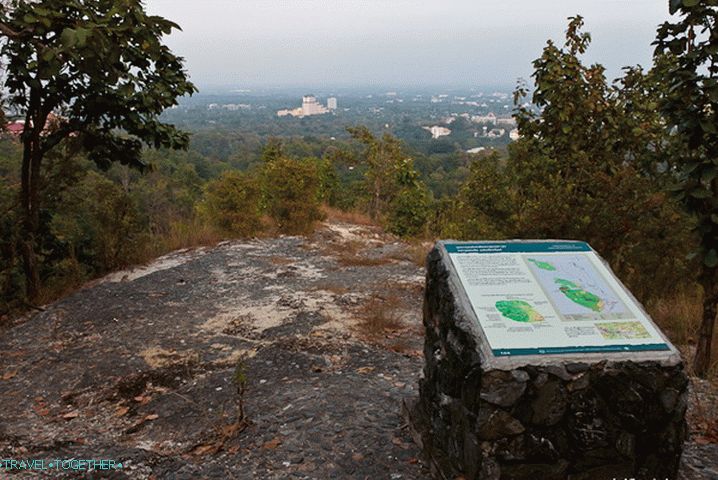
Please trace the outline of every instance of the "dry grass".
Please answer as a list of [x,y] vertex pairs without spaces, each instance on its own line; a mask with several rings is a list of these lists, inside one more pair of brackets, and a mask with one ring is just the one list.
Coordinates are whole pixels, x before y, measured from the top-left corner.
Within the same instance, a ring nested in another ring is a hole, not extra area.
[[343,286],[325,282],[316,285],[316,290],[328,291],[336,295],[344,295],[350,292],[352,290]]
[[681,292],[671,297],[663,298],[651,303],[648,307],[649,312],[653,318],[674,343],[681,345],[693,344],[696,340],[702,314],[701,297],[701,292]]
[[337,262],[341,265],[346,267],[357,266],[376,266],[385,265],[392,262],[391,258],[385,257],[368,257],[356,255],[352,256],[343,255],[337,258]]
[[359,311],[359,322],[358,324],[362,334],[371,339],[376,340],[383,338],[389,333],[397,330],[402,327],[402,305],[401,300],[397,295],[393,294],[380,295],[374,292],[362,306]]
[[407,245],[405,250],[391,254],[390,257],[402,261],[408,261],[420,267],[425,267],[426,258],[433,246],[433,242],[419,241],[413,241]]
[[375,266],[384,265],[392,262],[392,259],[388,257],[372,257],[361,254],[368,245],[358,240],[350,240],[343,242],[335,242],[327,243],[323,249],[323,254],[336,257],[337,264],[345,267],[358,266]]
[[418,266],[425,267],[426,263],[426,259],[434,244],[433,242],[417,242],[409,245],[408,252],[413,263]]
[[337,222],[348,223],[358,225],[377,226],[375,222],[366,214],[354,211],[345,211],[324,205],[322,208],[322,212],[323,212],[327,221],[332,222]]
[[[702,293],[697,286],[695,289],[674,294],[673,296],[664,298],[653,302],[646,307],[654,320],[680,350],[684,358],[687,372],[692,375],[692,363],[695,352],[695,347],[702,316]],[[706,378],[713,379],[718,379],[718,329],[715,330],[713,340],[713,347],[711,367]]]
[[277,265],[288,265],[294,263],[294,260],[290,258],[281,256],[271,256],[269,259],[272,264]]
[[188,222],[173,222],[168,233],[159,238],[155,243],[154,251],[149,252],[148,260],[172,251],[184,248],[191,248],[203,246],[213,245],[221,241],[225,238],[221,231],[206,222],[195,219]]
[[338,242],[334,242],[334,241],[326,243],[323,248],[323,254],[330,256],[357,256],[366,246],[363,242],[356,240],[348,240],[350,241]]

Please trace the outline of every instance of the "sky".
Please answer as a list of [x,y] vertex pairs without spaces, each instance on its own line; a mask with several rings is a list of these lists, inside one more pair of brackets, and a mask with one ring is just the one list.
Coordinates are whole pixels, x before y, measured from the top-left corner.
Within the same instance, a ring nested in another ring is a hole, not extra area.
[[184,57],[192,80],[200,87],[250,88],[259,86],[282,87],[421,87],[514,86],[518,77],[527,78],[531,75],[531,62],[540,55],[547,39],[562,40],[569,15],[582,14],[593,40],[585,61],[603,63],[610,78],[620,76],[622,66],[639,64],[650,66],[653,42],[657,25],[669,19],[668,0],[201,0],[145,0],[146,9],[180,24],[182,31],[173,33],[165,40],[175,53]]

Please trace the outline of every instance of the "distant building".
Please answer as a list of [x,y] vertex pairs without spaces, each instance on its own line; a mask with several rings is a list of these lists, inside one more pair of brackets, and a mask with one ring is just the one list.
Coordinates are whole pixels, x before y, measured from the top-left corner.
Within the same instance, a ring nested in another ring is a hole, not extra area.
[[485,147],[476,147],[474,148],[473,148],[466,150],[466,153],[473,154],[480,153],[480,152],[485,150]]
[[491,130],[485,135],[489,138],[497,138],[502,137],[505,133],[505,129],[497,128],[495,128]]
[[510,131],[509,136],[512,141],[517,141],[520,137],[520,135],[518,129],[514,129]]
[[330,110],[336,110],[337,108],[337,98],[335,97],[329,97],[327,100],[327,108]]
[[496,115],[492,112],[491,112],[486,115],[475,115],[471,117],[471,120],[476,123],[485,123],[495,125],[497,120]]
[[314,95],[305,95],[302,100],[302,106],[294,109],[284,109],[277,111],[277,116],[281,117],[286,116],[304,117],[307,116],[329,113],[330,109],[320,104]]
[[302,115],[302,109],[303,108],[300,107],[293,109],[284,109],[277,111],[277,116],[282,117],[286,116],[290,116],[301,117]]
[[496,125],[500,125],[512,127],[516,125],[514,118],[510,117],[502,117],[500,118],[496,118],[496,122],[495,120]]
[[439,126],[432,126],[430,127],[423,127],[424,129],[429,131],[431,134],[433,139],[437,139],[443,136],[447,136],[451,134],[451,130],[445,127]]
[[251,105],[247,104],[224,104],[223,103],[222,108],[231,111],[237,111],[243,109],[251,109]]
[[303,116],[307,116],[328,113],[328,109],[319,103],[314,95],[307,95],[303,97],[302,110]]

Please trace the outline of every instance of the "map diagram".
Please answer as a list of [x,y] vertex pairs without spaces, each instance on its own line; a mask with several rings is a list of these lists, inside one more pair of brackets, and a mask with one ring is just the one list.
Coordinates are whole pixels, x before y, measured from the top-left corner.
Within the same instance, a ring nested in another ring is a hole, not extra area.
[[578,254],[570,256],[532,256],[526,259],[529,267],[553,305],[560,315],[569,320],[621,319],[633,317],[629,311],[586,256]]
[[597,323],[596,326],[603,337],[609,340],[636,339],[649,338],[650,334],[640,322],[613,322],[611,323]]
[[533,308],[528,302],[521,300],[505,300],[501,301],[497,301],[495,305],[497,309],[504,317],[517,322],[531,323],[544,321],[544,317]]

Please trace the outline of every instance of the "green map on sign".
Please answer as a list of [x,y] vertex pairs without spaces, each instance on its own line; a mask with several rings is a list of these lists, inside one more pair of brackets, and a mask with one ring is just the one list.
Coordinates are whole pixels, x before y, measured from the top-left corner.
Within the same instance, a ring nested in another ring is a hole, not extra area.
[[596,326],[604,338],[611,340],[649,338],[650,334],[640,322],[616,322],[612,323],[597,323]]
[[504,300],[502,301],[497,301],[495,305],[497,309],[504,317],[514,321],[527,323],[540,322],[544,320],[544,317],[535,310],[528,302],[521,300]]
[[549,271],[556,271],[556,267],[552,264],[548,262],[529,258],[528,261],[534,263],[538,268]]
[[597,312],[602,311],[605,303],[602,299],[593,293],[585,290],[571,281],[559,278],[555,278],[555,283],[559,285],[559,290],[570,300],[575,303]]

